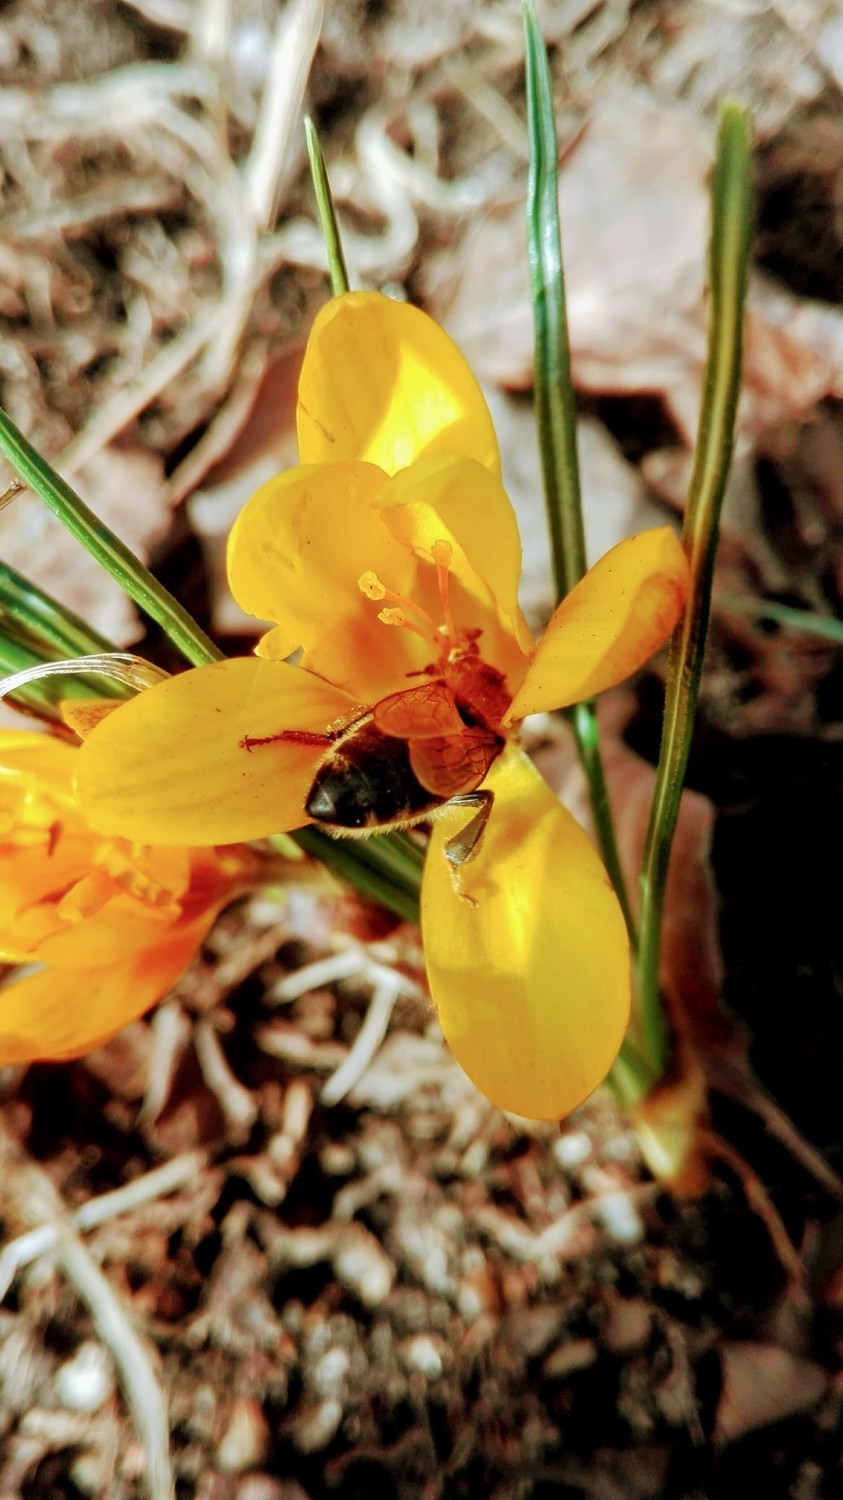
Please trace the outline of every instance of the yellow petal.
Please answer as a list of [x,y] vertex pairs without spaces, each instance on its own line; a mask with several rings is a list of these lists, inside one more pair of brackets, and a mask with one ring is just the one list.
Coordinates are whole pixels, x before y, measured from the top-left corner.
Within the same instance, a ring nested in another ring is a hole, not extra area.
[[135,948],[125,948],[115,964],[97,967],[68,969],[49,967],[10,982],[0,989],[0,1064],[19,1064],[37,1060],[67,1060],[91,1051],[162,998],[188,966],[210,928],[218,908],[205,911],[191,923],[161,936],[153,926],[148,943]]
[[25,961],[44,936],[62,924],[54,909],[57,898],[90,870],[91,837],[73,804],[72,783],[76,749],[45,734],[12,731],[0,733],[0,957],[7,961]]
[[[456,624],[485,630],[480,648],[486,658],[503,669],[498,652],[507,654],[523,626],[526,652],[535,644],[521,618],[516,596],[520,577],[520,536],[513,508],[501,482],[475,459],[445,458],[435,455],[404,469],[378,493],[375,503],[394,536],[430,565],[426,579],[420,579],[416,589],[425,584],[429,594],[418,599],[432,612],[441,613],[431,555],[435,541],[449,541],[452,551],[449,567]],[[490,631],[508,638],[508,642],[489,643]],[[520,647],[516,659],[522,666]]]
[[100,700],[95,699],[87,700],[68,699],[60,701],[59,708],[63,721],[83,740],[92,729],[119,706],[119,700],[112,699]]
[[465,809],[450,808],[436,823],[425,867],[422,897],[422,926],[430,986],[446,1039],[459,1062],[478,1087],[501,1108],[531,1118],[556,1119],[572,1111],[603,1080],[620,1046],[629,1014],[630,980],[627,934],[619,906],[599,858],[586,834],[550,791],[531,763],[513,746],[494,767],[485,785],[495,793],[495,803],[478,851],[459,871],[463,895],[457,894],[443,846],[469,819]]
[[303,665],[347,690],[358,700],[369,702],[398,687],[404,674],[423,666],[431,653],[407,633],[385,627],[378,619],[378,608],[362,594],[357,582],[364,573],[374,572],[386,587],[403,594],[411,590],[417,562],[407,548],[393,538],[372,502],[387,481],[383,471],[363,462],[295,468],[269,481],[247,503],[234,525],[228,545],[228,577],[234,595],[243,609],[260,618],[278,622],[261,647],[261,655],[278,661],[304,646]]
[[599,560],[561,603],[552,618],[506,717],[510,725],[533,713],[565,707],[595,695],[620,682],[642,666],[669,637],[681,616],[688,588],[688,562],[680,543],[670,527],[646,531],[619,544]]
[[37,952],[41,943],[54,932],[61,929],[63,920],[58,908],[62,895],[84,879],[91,869],[95,840],[94,835],[62,830],[56,842],[32,839],[22,848],[20,843],[9,845],[0,839],[0,959],[10,962],[24,962]]
[[141,693],[104,720],[77,751],[77,792],[83,813],[97,829],[146,843],[207,845],[237,842],[296,828],[307,821],[303,806],[322,750],[282,741],[248,750],[240,742],[292,729],[320,733],[353,706],[346,694],[301,669],[282,663],[249,658],[222,662],[189,671]]
[[474,458],[498,475],[499,455],[493,425],[483,395],[466,361],[444,331],[422,311],[373,292],[352,292],[331,300],[319,313],[311,333],[300,378],[297,422],[301,463],[323,463],[355,458],[376,464],[390,475],[427,454],[460,454]]
[[77,970],[118,965],[123,958],[131,962],[131,955],[170,938],[177,930],[182,918],[181,904],[174,898],[167,900],[163,891],[161,904],[153,905],[132,894],[115,888],[115,882],[101,874],[94,874],[88,882],[82,881],[61,905],[66,924],[43,940],[34,956],[35,960],[43,965]]
[[70,800],[72,793],[72,780],[75,761],[75,747],[46,733],[37,733],[32,730],[0,730],[0,804],[3,797],[3,782],[7,776],[16,777],[20,775],[30,778],[33,790],[42,790],[46,794]]

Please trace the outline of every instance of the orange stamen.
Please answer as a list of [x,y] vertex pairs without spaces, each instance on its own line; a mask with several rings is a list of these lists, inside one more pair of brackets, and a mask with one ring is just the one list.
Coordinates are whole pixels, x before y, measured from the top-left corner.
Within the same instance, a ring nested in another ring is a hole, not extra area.
[[390,607],[380,611],[378,617],[379,621],[388,625],[405,629],[417,635],[429,643],[431,639],[430,634],[407,619],[402,608]]
[[[421,606],[391,590],[386,588],[374,572],[368,571],[362,574],[358,581],[358,586],[366,597],[376,602],[386,601],[390,607],[381,611],[378,617],[383,623],[406,629],[439,647],[440,641],[436,625],[432,618]],[[416,617],[421,624],[410,621],[407,617],[408,612]]]
[[375,573],[371,571],[365,571],[358,580],[358,586],[365,596],[374,601],[382,600],[386,595],[387,591]]
[[453,544],[443,539],[435,541],[431,549],[432,555],[437,571],[437,577],[446,633],[450,644],[456,644],[457,634],[450,606],[449,588],[450,578],[449,569],[453,554]]

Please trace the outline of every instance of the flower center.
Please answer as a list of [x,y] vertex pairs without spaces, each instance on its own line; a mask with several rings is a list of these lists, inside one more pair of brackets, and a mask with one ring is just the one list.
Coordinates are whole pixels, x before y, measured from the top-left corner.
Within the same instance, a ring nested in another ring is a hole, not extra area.
[[458,631],[454,621],[450,596],[450,565],[453,554],[453,545],[446,540],[440,539],[433,543],[431,550],[433,561],[437,571],[437,579],[443,622],[438,625],[428,611],[410,599],[387,588],[373,571],[365,571],[358,580],[358,586],[365,596],[373,601],[386,604],[377,617],[384,624],[407,630],[423,639],[433,646],[439,660],[447,660],[457,648],[463,647],[471,639],[471,633]]
[[421,605],[387,588],[373,571],[367,571],[358,579],[358,586],[367,598],[384,605],[377,618],[385,624],[408,630],[430,644],[436,653],[435,663],[406,675],[410,677],[425,676],[444,679],[468,728],[482,726],[494,734],[506,736],[501,726],[513,695],[507,690],[505,675],[481,656],[478,644],[483,628],[458,627],[454,618],[451,593],[452,542],[440,538],[431,546],[431,557],[435,566],[443,622],[439,625]]

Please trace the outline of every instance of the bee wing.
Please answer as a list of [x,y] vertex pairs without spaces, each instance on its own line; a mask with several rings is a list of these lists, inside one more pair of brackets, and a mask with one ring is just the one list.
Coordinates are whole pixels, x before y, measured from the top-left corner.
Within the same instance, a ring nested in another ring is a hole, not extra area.
[[453,694],[441,678],[393,694],[379,701],[372,710],[374,726],[384,734],[406,740],[457,735],[466,727],[457,710]]
[[410,764],[417,779],[427,790],[444,799],[475,790],[481,783],[503,746],[503,740],[483,728],[464,728],[458,733],[413,740],[410,745]]

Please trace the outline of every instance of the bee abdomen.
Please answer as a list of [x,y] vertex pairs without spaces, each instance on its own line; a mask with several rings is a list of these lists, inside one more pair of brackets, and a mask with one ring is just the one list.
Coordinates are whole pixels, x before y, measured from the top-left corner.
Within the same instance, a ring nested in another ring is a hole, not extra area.
[[409,745],[404,741],[384,735],[368,725],[356,730],[333,750],[317,773],[306,803],[307,814],[316,822],[339,828],[357,829],[418,817],[441,801],[418,782],[410,764]]

